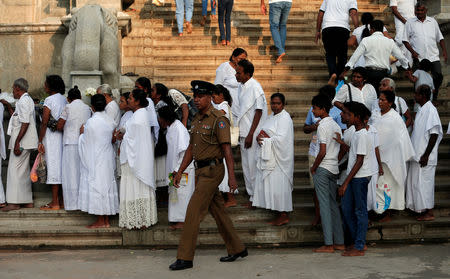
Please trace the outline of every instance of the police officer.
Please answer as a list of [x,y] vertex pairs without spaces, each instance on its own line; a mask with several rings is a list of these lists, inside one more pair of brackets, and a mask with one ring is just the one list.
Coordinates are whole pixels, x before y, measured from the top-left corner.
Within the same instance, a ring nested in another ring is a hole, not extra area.
[[186,213],[185,222],[178,249],[177,260],[168,267],[172,270],[180,270],[192,267],[200,223],[209,211],[215,220],[228,252],[228,256],[220,258],[220,262],[231,262],[240,257],[246,257],[249,253],[239,238],[234,228],[231,220],[225,211],[223,198],[219,191],[218,186],[224,178],[224,170],[223,157],[227,165],[230,190],[233,193],[237,187],[234,171],[234,162],[232,156],[230,141],[230,125],[228,120],[221,111],[214,109],[211,103],[211,94],[216,91],[216,86],[208,82],[195,80],[191,84],[194,95],[194,101],[199,111],[192,121],[190,143],[179,169],[174,176],[174,186],[178,187],[183,172],[194,159],[195,170],[195,190],[190,200]]

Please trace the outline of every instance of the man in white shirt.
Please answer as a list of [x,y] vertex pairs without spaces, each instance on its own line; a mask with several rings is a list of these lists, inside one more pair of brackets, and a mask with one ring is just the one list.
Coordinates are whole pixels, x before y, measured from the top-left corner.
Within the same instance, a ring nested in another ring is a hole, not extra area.
[[326,53],[326,57],[329,73],[329,75],[336,74],[338,77],[343,72],[347,59],[347,54],[348,48],[347,41],[349,38],[350,33],[349,16],[351,17],[354,27],[358,27],[359,23],[357,11],[357,0],[324,0],[319,10],[316,27],[316,34],[315,39],[317,43],[322,36],[322,39]]
[[371,35],[363,39],[347,64],[343,74],[355,65],[361,56],[364,56],[366,63],[366,70],[367,80],[374,88],[378,88],[381,80],[389,74],[390,68],[390,57],[391,55],[397,58],[401,64],[403,68],[408,69],[408,61],[403,54],[394,41],[384,36],[383,31],[384,26],[383,22],[379,20],[376,20],[371,23],[370,28]]
[[390,0],[390,5],[394,18],[395,25],[396,31],[395,41],[403,53],[410,63],[412,63],[412,61],[410,53],[403,44],[403,38],[405,25],[408,20],[415,17],[414,10],[417,0]]
[[257,145],[256,138],[257,134],[254,132],[260,130],[260,124],[263,123],[267,115],[267,105],[264,92],[259,82],[252,78],[254,71],[254,66],[249,60],[240,60],[236,69],[236,78],[239,83],[238,92],[240,107],[240,111],[238,120],[239,132],[239,139],[243,172],[247,192],[250,197],[250,203],[246,204],[250,208],[254,192],[256,173],[256,161]]
[[11,150],[9,158],[8,167],[6,193],[6,201],[9,205],[1,209],[3,211],[8,211],[20,209],[20,207],[33,208],[32,187],[30,177],[30,154],[32,150],[37,148],[38,143],[38,139],[35,121],[35,117],[34,102],[27,92],[28,88],[28,83],[25,79],[21,78],[13,82],[13,97],[18,100],[14,112],[9,104],[4,101],[1,102],[6,105],[11,116],[7,134],[10,135],[9,149]]
[[416,115],[413,130],[411,137],[411,141],[415,151],[415,155],[410,162],[408,172],[406,191],[406,207],[421,214],[416,220],[423,221],[427,221],[434,220],[433,210],[434,204],[434,196],[435,174],[438,156],[438,147],[443,135],[443,131],[439,115],[436,109],[430,100],[431,90],[428,85],[421,85],[415,93],[415,100],[421,107]]
[[[282,58],[286,55],[285,51],[286,31],[286,27],[289,14],[292,4],[292,0],[269,0],[269,16],[270,28],[273,40],[278,52],[278,56],[275,63],[282,63]],[[260,8],[263,15],[267,15],[267,10],[265,5],[264,0],[261,0]]]
[[438,92],[443,80],[438,47],[437,46],[438,42],[442,50],[442,54],[445,63],[447,60],[447,53],[444,38],[435,19],[427,16],[427,9],[425,5],[422,1],[419,1],[415,8],[416,17],[411,19],[406,22],[403,40],[404,45],[411,53],[415,64],[424,59],[427,59],[432,62],[432,66],[431,73],[433,77],[435,91],[433,95],[433,99],[437,99]]
[[336,94],[335,98],[332,100],[332,104],[341,110],[343,110],[343,104],[346,102],[351,102],[351,101],[363,103],[370,111],[377,99],[377,94],[375,88],[370,84],[366,82],[366,69],[362,67],[357,67],[353,69],[352,75],[352,79],[351,83],[343,85]]
[[110,86],[107,84],[101,84],[97,89],[97,94],[102,94],[104,95],[106,99],[107,105],[105,109],[106,114],[114,121],[115,126],[116,128],[119,124],[121,116],[120,113],[120,109],[117,103],[113,98],[112,90]]

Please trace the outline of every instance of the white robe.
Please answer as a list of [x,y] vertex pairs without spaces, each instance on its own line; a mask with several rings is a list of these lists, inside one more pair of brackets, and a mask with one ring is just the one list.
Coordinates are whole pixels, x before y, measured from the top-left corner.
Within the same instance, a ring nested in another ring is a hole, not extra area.
[[151,98],[147,98],[149,104],[146,108],[147,112],[148,110],[149,124],[151,128],[151,132],[153,136],[153,142],[156,144],[158,141],[159,131],[160,127],[159,126],[158,119],[153,101],[152,102]]
[[125,123],[125,133],[121,145],[120,161],[122,170],[121,184],[120,189],[120,203],[119,226],[130,229],[144,227],[149,227],[157,222],[157,214],[155,192],[154,160],[153,139],[151,135],[151,131],[148,112],[146,108],[142,108],[135,111],[129,120]]
[[[254,79],[252,78],[244,84],[240,84],[238,91],[240,109],[239,116],[237,120],[239,128],[239,141],[240,145],[242,166],[246,190],[250,197],[250,201],[252,201],[255,187],[256,169],[256,156],[258,143],[256,142],[257,132],[259,131],[262,124],[267,116],[267,104],[263,90],[260,84]],[[261,118],[257,127],[254,132],[252,146],[249,148],[245,148],[245,139],[247,136],[253,121],[255,113],[257,109],[261,109],[262,113]]]
[[119,211],[118,194],[116,181],[114,174],[114,153],[113,146],[111,142],[112,134],[115,128],[115,122],[103,111],[101,112],[95,112],[93,116],[87,121],[84,127],[84,133],[80,135],[78,144],[80,159],[80,183],[78,203],[79,210],[98,215],[116,215]]
[[105,108],[105,110],[106,114],[110,117],[114,124],[114,127],[117,127],[119,124],[121,117],[120,110],[119,106],[116,101],[113,100],[107,104]]
[[264,138],[263,145],[258,147],[257,168],[256,180],[253,201],[253,206],[284,212],[292,211],[292,198],[293,182],[294,160],[294,136],[293,123],[289,114],[284,110],[275,115],[272,112],[261,127],[271,138]]
[[239,81],[238,83],[235,76],[236,72],[235,69],[230,65],[230,61],[226,61],[219,66],[216,70],[216,76],[214,84],[220,84],[229,90],[230,94],[232,98],[232,107],[231,109],[233,114],[233,118],[236,119],[238,118],[240,109],[239,106],[239,100],[238,93]]
[[384,175],[379,177],[377,185],[377,204],[375,210],[378,214],[383,213],[386,209],[405,210],[405,190],[407,174],[407,163],[415,154],[408,131],[402,118],[393,108],[386,113],[375,119],[373,126],[377,129],[379,137],[379,147],[380,157],[383,164]]
[[[192,162],[184,172],[188,174],[187,179],[187,184],[183,178],[178,189],[173,186],[169,186],[169,197],[168,216],[169,222],[184,222],[187,208],[188,205],[195,188],[195,169]],[[167,129],[166,139],[168,144],[168,148],[166,164],[166,170],[167,178],[173,171],[178,171],[186,151],[189,145],[190,137],[188,131],[179,120],[175,120]]]
[[[228,183],[228,174],[227,167],[225,159],[223,159],[225,168],[224,177],[221,183],[218,187],[219,189],[219,191],[226,193],[230,192],[230,189]],[[221,102],[223,103],[218,104],[214,104],[214,107],[219,110],[223,110],[225,113],[225,118],[226,116],[229,120],[230,118],[230,111],[231,113],[230,107],[226,101]],[[235,123],[230,123],[230,125],[233,125]],[[234,120],[234,115],[233,118]]]
[[5,136],[3,126],[3,122],[4,108],[3,104],[1,105],[0,106],[0,158],[1,156],[0,163],[0,204],[4,203],[6,202],[4,189],[1,177],[1,165],[2,161],[1,159],[5,160],[6,158],[6,153]]
[[[125,132],[125,126],[126,122],[130,119],[133,114],[133,112],[131,111],[126,111],[122,116],[118,125],[117,130],[122,131],[120,132]],[[118,154],[120,153],[116,152],[116,158],[115,156],[116,166],[117,166],[116,169],[115,174],[117,178],[118,179],[119,179],[121,175],[120,158],[120,157]],[[120,150],[121,140],[117,140],[115,146],[114,146],[116,151]],[[119,190],[120,188],[120,182],[119,184]]]
[[[432,209],[434,206],[434,179],[437,162],[439,144],[443,136],[443,131],[438,112],[432,103],[428,100],[420,109],[416,115],[413,131],[411,137],[411,141],[415,151],[415,155],[409,165],[407,182],[406,197],[406,207],[417,212],[421,212],[426,209]],[[427,167],[420,167],[419,160],[426,150],[431,134],[437,134],[438,138],[434,147],[429,156]]]

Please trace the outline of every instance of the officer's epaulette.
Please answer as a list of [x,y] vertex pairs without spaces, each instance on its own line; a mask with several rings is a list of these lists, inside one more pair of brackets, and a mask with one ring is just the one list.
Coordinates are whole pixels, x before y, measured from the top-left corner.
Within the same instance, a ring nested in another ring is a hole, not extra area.
[[211,111],[211,115],[212,114],[217,118],[225,115],[223,111],[215,109],[214,107]]

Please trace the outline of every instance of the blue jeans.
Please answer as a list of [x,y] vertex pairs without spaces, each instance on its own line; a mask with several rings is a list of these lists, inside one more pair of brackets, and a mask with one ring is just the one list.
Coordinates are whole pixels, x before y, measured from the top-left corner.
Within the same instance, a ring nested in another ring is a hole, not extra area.
[[[231,13],[234,1],[235,0],[219,0],[218,3],[218,22],[220,33],[220,40],[225,40],[230,41],[231,39]],[[225,22],[226,31],[225,33],[224,24],[224,20]]]
[[365,243],[368,224],[367,199],[368,184],[370,180],[370,177],[365,177],[361,178],[353,178],[346,189],[342,202],[342,210],[344,223],[347,232],[349,232],[354,243],[354,248],[358,250],[363,251]]
[[[208,0],[202,0],[202,16],[206,16],[207,14],[207,12]],[[214,6],[213,5],[213,0],[210,0],[211,8],[211,14],[214,15],[216,14],[216,10]]]
[[192,0],[176,0],[176,16],[178,31],[178,33],[183,33],[184,15],[185,13],[186,17],[186,22],[190,22],[192,18],[194,6],[194,1]]
[[336,200],[337,186],[336,182],[337,180],[337,176],[326,169],[319,166],[313,176],[314,186],[320,206],[320,213],[325,245],[344,245],[344,236],[343,229],[339,207]]
[[276,47],[278,51],[278,55],[285,53],[286,30],[286,26],[289,14],[292,4],[291,2],[283,1],[281,2],[276,2],[269,5],[269,16],[270,28],[273,40]]

